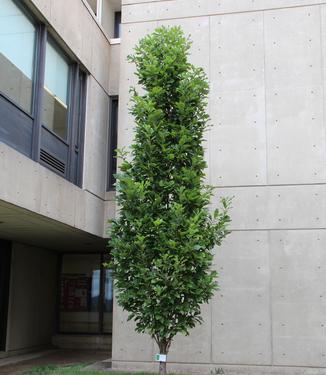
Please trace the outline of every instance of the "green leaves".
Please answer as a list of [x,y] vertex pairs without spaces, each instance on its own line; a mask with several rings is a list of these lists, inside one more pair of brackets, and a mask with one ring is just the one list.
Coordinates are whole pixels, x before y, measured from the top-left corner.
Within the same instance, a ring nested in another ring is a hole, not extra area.
[[207,79],[203,70],[188,63],[190,43],[179,27],[160,27],[140,41],[129,61],[136,65],[138,80],[146,92],[141,95],[132,87],[132,113],[135,120],[135,136],[129,159],[124,151],[118,154],[123,159],[117,179],[117,198],[120,210],[118,219],[112,221],[110,245],[118,302],[136,322],[136,331],[149,333],[166,352],[174,336],[178,333],[188,334],[190,329],[201,322],[200,305],[209,301],[217,287],[216,281],[217,273],[212,270],[213,250],[228,233],[230,199],[221,200],[221,208],[210,215],[208,208],[213,188],[204,185],[204,171],[206,167],[202,142],[208,119],[206,112],[208,89]]

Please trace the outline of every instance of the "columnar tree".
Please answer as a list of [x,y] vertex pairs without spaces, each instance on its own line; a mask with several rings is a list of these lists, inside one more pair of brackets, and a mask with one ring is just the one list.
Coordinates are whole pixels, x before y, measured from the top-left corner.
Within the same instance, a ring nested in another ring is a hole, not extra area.
[[[179,27],[160,27],[139,42],[128,61],[135,64],[139,84],[144,90],[143,95],[132,89],[132,113],[135,120],[135,135],[129,156],[120,151],[122,161],[117,179],[117,199],[119,207],[119,217],[112,222],[110,245],[118,303],[127,311],[136,324],[136,331],[149,334],[157,343],[160,354],[167,354],[173,339],[179,333],[188,335],[190,329],[201,322],[201,304],[208,302],[217,288],[216,271],[212,270],[213,250],[228,233],[227,226],[230,220],[228,214],[229,201],[224,198],[220,209],[210,214],[208,208],[213,189],[205,184],[205,167],[203,139],[209,117],[206,113],[207,96],[209,88],[204,71],[187,62],[191,43]],[[160,374],[166,374],[166,363],[162,361],[160,365]]]

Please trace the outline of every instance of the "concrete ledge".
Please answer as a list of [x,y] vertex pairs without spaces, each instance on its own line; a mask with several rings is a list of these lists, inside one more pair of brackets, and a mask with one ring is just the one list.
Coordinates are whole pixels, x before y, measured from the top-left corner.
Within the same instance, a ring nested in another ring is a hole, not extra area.
[[16,364],[20,362],[27,361],[47,356],[57,352],[57,350],[53,349],[51,350],[47,350],[36,352],[25,354],[17,354],[17,352],[12,353],[10,352],[4,352],[9,356],[0,360],[0,367],[5,366],[12,365]]
[[[210,375],[215,373],[218,368],[222,368],[226,375],[326,375],[326,368],[299,367],[277,366],[258,366],[236,365],[203,364],[168,363],[167,367],[169,372],[184,374]],[[134,362],[116,361],[112,360],[112,370],[131,371],[146,371],[150,372],[157,371],[159,365],[155,362]]]

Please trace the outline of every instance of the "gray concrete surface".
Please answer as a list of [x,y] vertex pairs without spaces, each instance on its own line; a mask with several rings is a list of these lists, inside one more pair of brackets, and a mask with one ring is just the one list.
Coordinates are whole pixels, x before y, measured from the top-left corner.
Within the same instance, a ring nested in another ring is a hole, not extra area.
[[[189,337],[176,337],[169,356],[171,370],[186,371],[205,369],[209,371],[222,365],[231,374],[326,374],[325,277],[323,271],[325,264],[324,249],[326,245],[325,187],[326,167],[325,116],[325,22],[326,2],[310,0],[213,1],[209,0],[188,1],[182,0],[161,1],[123,0],[123,20],[121,53],[119,146],[128,146],[132,140],[133,121],[127,110],[129,98],[128,87],[135,84],[134,67],[125,60],[138,40],[159,25],[180,25],[193,41],[190,60],[205,69],[210,81],[209,113],[213,127],[207,134],[206,157],[208,162],[207,181],[218,187],[211,208],[217,208],[220,196],[234,196],[231,214],[233,232],[220,249],[216,249],[215,266],[219,272],[221,288],[209,305],[203,306],[204,325],[194,328]],[[113,343],[113,368],[153,369],[153,356],[158,350],[148,336],[134,334],[132,322],[127,322],[125,313],[117,307],[114,312]]]

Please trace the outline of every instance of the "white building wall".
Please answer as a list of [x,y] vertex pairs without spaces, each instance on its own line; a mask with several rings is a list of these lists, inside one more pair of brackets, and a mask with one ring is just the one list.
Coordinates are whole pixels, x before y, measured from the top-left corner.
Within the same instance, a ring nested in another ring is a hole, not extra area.
[[[127,110],[129,85],[135,84],[134,67],[126,62],[126,58],[140,38],[160,25],[180,25],[193,41],[191,61],[205,69],[210,81],[209,111],[213,125],[207,136],[208,182],[219,187],[211,206],[216,206],[220,196],[234,196],[231,228],[233,232],[216,252],[216,267],[220,274],[220,290],[208,306],[203,307],[204,324],[194,329],[189,337],[178,337],[172,346],[169,358],[172,370],[208,370],[222,365],[232,374],[241,374],[250,366],[250,374],[272,373],[271,365],[277,367],[276,374],[323,374],[326,370],[325,258],[326,234],[326,209],[325,74],[326,2],[310,0],[200,0],[196,1],[176,0],[167,1],[123,0],[123,39],[121,54],[119,146],[128,146],[132,140],[133,121]],[[113,342],[114,367],[125,368],[135,367],[153,369],[152,359],[157,350],[148,337],[136,335],[120,309],[115,308]]]

